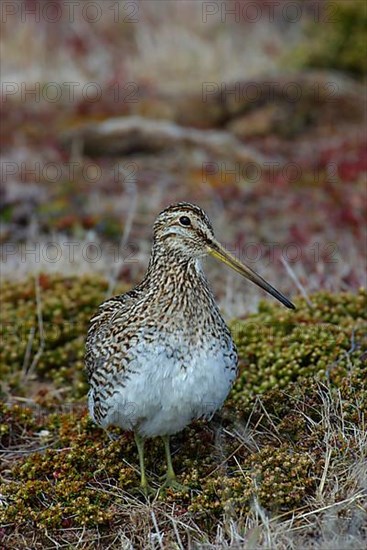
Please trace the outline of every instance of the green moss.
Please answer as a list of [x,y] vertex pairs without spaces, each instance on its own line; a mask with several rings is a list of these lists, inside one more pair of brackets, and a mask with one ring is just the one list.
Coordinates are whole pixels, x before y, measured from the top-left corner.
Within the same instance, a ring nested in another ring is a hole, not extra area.
[[[352,438],[357,426],[363,426],[367,405],[367,387],[364,362],[366,351],[366,292],[362,289],[358,294],[320,292],[311,296],[312,308],[302,299],[296,300],[297,309],[291,312],[269,302],[261,304],[259,313],[232,323],[232,329],[239,351],[241,372],[224,409],[209,423],[197,421],[172,438],[173,464],[181,482],[189,486],[189,493],[176,493],[169,489],[160,492],[156,500],[168,513],[188,514],[194,523],[214,534],[220,518],[247,514],[256,502],[269,514],[286,514],[306,505],[315,498],[330,444],[325,436],[325,428],[334,435],[329,467],[342,456],[352,464],[360,451],[358,440]],[[34,400],[29,398],[30,385],[23,371],[29,331],[34,329],[34,340],[29,362],[37,351],[40,342],[34,281],[30,280],[22,284],[6,283],[3,287],[3,321],[6,327],[19,321],[26,326],[27,339],[19,341],[19,332],[7,329],[1,357],[0,372],[10,398],[12,391],[18,402],[11,405],[0,404],[0,446],[12,453],[2,470],[0,521],[10,530],[19,525],[23,530],[96,529],[108,533],[126,524],[126,498],[134,498],[137,504],[145,499],[134,492],[139,482],[137,454],[132,434],[113,429],[114,440],[92,423],[86,411],[85,395],[87,388],[82,374],[84,341],[88,320],[105,296],[106,283],[97,278],[68,278],[41,276],[39,282],[44,326],[50,323],[55,332],[45,331],[44,350],[31,376],[32,383],[45,389],[37,389]],[[160,487],[158,477],[165,472],[163,443],[157,439],[146,441],[146,466],[154,487]],[[241,435],[246,427],[256,435],[251,441]]]
[[233,402],[244,406],[257,395],[274,388],[285,388],[292,382],[301,379],[310,379],[322,381],[328,380],[339,386],[348,375],[352,362],[355,370],[362,374],[363,360],[362,355],[367,346],[365,312],[367,308],[366,291],[362,289],[358,294],[342,293],[335,295],[324,292],[314,294],[311,298],[313,307],[309,307],[305,300],[296,300],[297,309],[293,311],[282,309],[267,302],[261,305],[259,313],[250,316],[244,320],[232,322],[231,328],[238,348],[240,359],[240,373],[230,397]]
[[[35,378],[39,381],[52,382],[57,388],[67,388],[69,396],[79,397],[87,393],[87,385],[84,375],[84,343],[89,320],[105,297],[107,289],[107,282],[97,277],[68,277],[41,275],[39,279],[39,308],[41,312],[41,324],[38,317],[35,280],[31,278],[21,283],[5,282],[2,286],[1,329],[3,345],[0,351],[0,377],[9,390],[24,395],[30,381]],[[30,377],[26,377],[26,371],[31,365],[35,361]],[[41,331],[43,331],[44,344],[41,348]]]
[[[2,495],[7,501],[5,518],[0,516],[0,522],[21,524],[30,523],[42,528],[106,524],[112,518],[111,497],[99,488],[100,482],[110,479],[112,485],[118,483],[120,487],[127,490],[138,483],[138,479],[134,469],[122,461],[122,450],[125,457],[136,452],[130,434],[123,434],[119,441],[110,441],[104,432],[93,425],[85,410],[80,408],[66,414],[39,415],[39,422],[29,423],[33,410],[17,406],[10,408],[2,405],[0,413],[9,426],[9,433],[17,426],[18,444],[21,439],[20,434],[27,430],[27,437],[36,439],[38,434],[47,432],[49,444],[58,448],[47,448],[38,453],[35,445],[35,452],[15,463],[12,469],[12,480],[2,488]],[[7,443],[7,433],[2,440],[2,444]],[[13,444],[16,441],[13,433]]]
[[204,482],[202,492],[193,502],[190,509],[200,513],[217,511],[238,514],[249,511],[255,499],[262,506],[270,511],[280,511],[298,507],[303,504],[307,495],[311,493],[315,486],[315,469],[309,456],[305,453],[298,452],[283,444],[275,450],[273,445],[267,445],[258,452],[252,453],[245,459],[237,464],[230,475],[210,478]]

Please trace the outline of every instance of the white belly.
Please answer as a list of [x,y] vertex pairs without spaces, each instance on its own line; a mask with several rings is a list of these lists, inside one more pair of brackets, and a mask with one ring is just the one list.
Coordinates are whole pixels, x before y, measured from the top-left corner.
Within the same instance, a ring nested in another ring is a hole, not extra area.
[[[175,343],[154,344],[140,344],[133,349],[129,364],[130,376],[120,384],[115,384],[113,394],[105,398],[108,412],[101,423],[104,427],[116,425],[124,429],[137,430],[142,436],[149,437],[172,434],[181,430],[194,419],[202,417],[208,418],[221,407],[229,392],[236,375],[237,356],[231,342],[216,341],[209,346],[193,349],[181,345],[177,347],[177,339]],[[89,400],[89,408],[92,418],[94,398],[97,389],[90,389]]]

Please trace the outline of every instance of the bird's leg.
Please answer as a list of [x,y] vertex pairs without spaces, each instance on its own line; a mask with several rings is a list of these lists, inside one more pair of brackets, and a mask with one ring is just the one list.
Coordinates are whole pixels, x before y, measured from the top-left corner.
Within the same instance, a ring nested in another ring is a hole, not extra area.
[[162,437],[164,444],[166,457],[167,465],[167,470],[166,477],[167,481],[172,481],[176,480],[176,476],[173,467],[171,455],[170,448],[169,436],[164,436]]
[[176,475],[174,471],[172,461],[170,449],[169,436],[162,436],[165,448],[166,459],[167,463],[167,472],[165,477],[165,481],[162,487],[167,487],[175,489],[178,491],[186,491],[189,489],[180,483],[176,479]]
[[145,471],[144,454],[144,440],[138,433],[134,432],[135,440],[138,452],[140,468],[141,476],[140,488],[146,496],[147,494],[152,491],[148,483]]

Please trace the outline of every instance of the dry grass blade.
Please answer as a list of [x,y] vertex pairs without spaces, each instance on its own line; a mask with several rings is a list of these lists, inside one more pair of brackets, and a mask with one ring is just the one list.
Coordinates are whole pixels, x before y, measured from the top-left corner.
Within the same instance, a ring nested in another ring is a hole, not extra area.
[[310,307],[313,309],[314,305],[311,301],[305,288],[288,262],[284,259],[283,254],[281,257],[281,261],[290,276],[295,283],[298,289]]
[[[39,347],[29,367],[25,371],[26,377],[33,372],[41,357],[43,353],[45,346],[45,336],[43,324],[42,309],[41,293],[41,289],[39,281],[39,277],[38,274],[35,278],[35,287],[36,303],[36,307],[38,326],[39,336],[40,340]],[[26,354],[24,362],[26,364]]]

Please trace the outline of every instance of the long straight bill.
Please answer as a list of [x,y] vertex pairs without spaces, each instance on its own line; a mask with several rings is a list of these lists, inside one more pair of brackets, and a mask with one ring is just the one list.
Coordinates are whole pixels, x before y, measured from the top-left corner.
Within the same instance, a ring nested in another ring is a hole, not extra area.
[[207,249],[209,254],[223,262],[242,275],[266,291],[288,308],[295,309],[294,304],[267,282],[259,275],[249,267],[239,261],[222,247],[218,242],[214,241],[207,245]]

